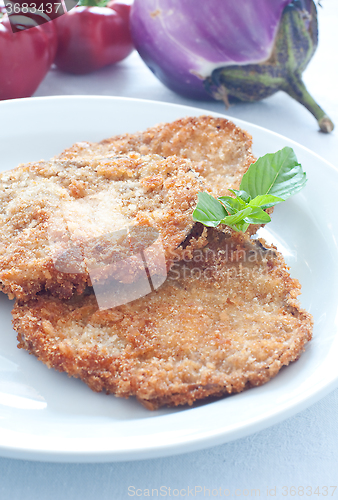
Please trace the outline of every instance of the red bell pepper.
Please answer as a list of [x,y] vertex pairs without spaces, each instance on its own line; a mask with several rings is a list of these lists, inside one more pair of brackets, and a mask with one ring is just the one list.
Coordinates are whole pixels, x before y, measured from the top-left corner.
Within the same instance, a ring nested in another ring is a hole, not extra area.
[[107,3],[107,7],[112,9],[114,10],[122,16],[125,20],[129,28],[129,20],[131,9],[131,5],[120,2],[117,0],[111,0]]
[[57,46],[57,36],[54,24],[51,22],[22,31],[23,32],[13,33],[8,17],[4,8],[0,9],[0,100],[31,96],[35,91],[47,73],[55,57]]
[[129,20],[130,6],[117,2],[110,2],[108,7],[100,7],[92,5],[95,0],[82,0],[81,4],[59,18],[55,22],[58,33],[58,51],[54,62],[59,69],[73,74],[85,74],[122,60],[132,52],[133,46],[129,26]]

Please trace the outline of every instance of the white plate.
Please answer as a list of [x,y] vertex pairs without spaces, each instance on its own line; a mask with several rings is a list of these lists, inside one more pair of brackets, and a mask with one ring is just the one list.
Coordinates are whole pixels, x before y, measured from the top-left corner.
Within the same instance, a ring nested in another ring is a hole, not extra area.
[[[254,125],[238,120],[234,121],[253,135],[255,155],[260,155],[277,150],[287,145],[294,148],[308,175],[308,184],[301,193],[276,208],[272,222],[263,232],[267,240],[276,242],[291,268],[291,274],[303,284],[302,305],[313,314],[315,321],[314,338],[298,361],[285,368],[271,381],[265,385],[218,401],[198,404],[191,408],[166,409],[150,412],[139,405],[134,399],[126,400],[92,392],[80,381],[51,370],[25,351],[16,349],[16,336],[11,327],[11,304],[5,295],[0,295],[1,338],[0,343],[0,452],[3,456],[41,460],[90,462],[127,460],[162,456],[196,450],[242,437],[285,419],[321,398],[338,385],[337,305],[338,301],[338,226],[336,203],[338,188],[338,171],[308,150],[288,139]],[[6,170],[20,163],[50,157],[76,141],[85,140],[95,141],[122,132],[133,132],[161,122],[170,121],[184,116],[206,114],[203,110],[163,103],[110,97],[76,97],[72,96],[5,101],[0,103],[1,169]]]

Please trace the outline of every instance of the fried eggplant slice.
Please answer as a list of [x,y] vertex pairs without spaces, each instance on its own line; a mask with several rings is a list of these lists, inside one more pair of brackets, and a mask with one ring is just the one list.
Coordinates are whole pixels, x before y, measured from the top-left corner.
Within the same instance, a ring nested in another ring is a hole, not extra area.
[[[76,160],[53,160],[26,164],[0,175],[0,288],[11,297],[26,299],[45,289],[62,298],[69,298],[74,292],[81,293],[88,284],[100,283],[112,276],[122,282],[131,283],[145,273],[144,258],[151,272],[158,274],[160,267],[165,276],[174,258],[179,258],[179,246],[185,239],[193,227],[192,213],[196,205],[198,191],[206,189],[202,179],[194,170],[191,160],[173,157],[165,159],[157,155],[141,155],[136,153],[100,158],[88,159],[80,163]],[[189,247],[198,246],[197,240],[193,238]]]
[[229,194],[228,188],[238,189],[243,175],[255,159],[251,151],[252,139],[250,135],[226,119],[209,116],[183,118],[170,123],[161,124],[138,133],[116,136],[97,143],[83,142],[77,143],[62,153],[58,158],[62,159],[83,158],[88,157],[103,156],[114,153],[123,153],[131,151],[136,151],[142,154],[156,154],[166,157],[174,155],[180,157],[189,159],[195,162],[195,170],[211,184],[214,194],[219,195]]
[[211,396],[223,396],[265,383],[277,374],[282,367],[297,359],[312,336],[312,316],[301,308],[297,298],[300,292],[300,282],[291,278],[282,256],[275,249],[241,234],[225,234],[210,228],[208,232],[208,246],[194,250],[193,258],[175,263],[163,285],[145,297],[111,309],[99,310],[94,294],[73,297],[70,301],[64,301],[43,295],[27,303],[17,303],[13,311],[13,325],[18,334],[19,346],[34,354],[48,366],[82,379],[94,391],[106,391],[120,397],[135,396],[147,408],[156,409],[162,406],[190,405],[197,400]]

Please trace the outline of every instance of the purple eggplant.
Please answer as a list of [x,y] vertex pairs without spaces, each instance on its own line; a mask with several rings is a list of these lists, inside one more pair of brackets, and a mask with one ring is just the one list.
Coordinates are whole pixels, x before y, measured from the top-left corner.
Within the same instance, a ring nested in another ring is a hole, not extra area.
[[140,55],[152,71],[167,87],[182,95],[197,99],[222,99],[227,106],[234,101],[256,101],[271,95],[282,89],[305,106],[316,118],[322,132],[330,132],[334,129],[333,123],[308,92],[302,80],[302,74],[314,53],[318,42],[317,10],[313,0],[144,0],[134,0],[131,15],[131,27],[134,43]]

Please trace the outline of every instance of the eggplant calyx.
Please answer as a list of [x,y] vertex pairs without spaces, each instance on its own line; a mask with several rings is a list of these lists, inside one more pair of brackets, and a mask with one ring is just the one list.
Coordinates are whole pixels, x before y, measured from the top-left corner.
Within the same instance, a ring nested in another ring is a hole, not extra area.
[[214,99],[218,100],[223,101],[224,104],[226,109],[229,109],[230,105],[229,100],[229,96],[227,88],[223,85],[222,84],[217,87],[214,86],[212,80],[209,76],[204,82],[204,86],[208,92]]
[[204,80],[204,86],[207,92],[215,98],[222,100],[227,103],[233,99],[242,101],[251,102],[267,98],[281,89],[307,108],[317,120],[321,131],[327,134],[334,129],[334,125],[330,119],[309,93],[304,84],[301,76],[315,52],[318,41],[318,34],[317,13],[315,3],[311,0],[305,4],[304,0],[296,0],[285,8],[282,17],[276,38],[274,48],[269,59],[263,62],[254,64],[228,66],[214,70],[210,76]]

